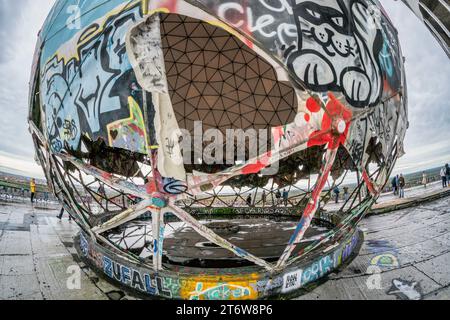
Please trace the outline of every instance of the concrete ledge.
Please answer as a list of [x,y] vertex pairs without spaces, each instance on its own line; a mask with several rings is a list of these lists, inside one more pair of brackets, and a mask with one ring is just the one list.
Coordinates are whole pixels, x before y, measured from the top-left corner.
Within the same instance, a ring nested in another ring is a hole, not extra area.
[[252,267],[221,269],[206,269],[177,267],[174,271],[163,270],[157,273],[149,266],[131,261],[122,256],[120,252],[106,248],[94,242],[81,232],[75,239],[75,246],[82,260],[100,276],[133,295],[150,299],[199,300],[262,300],[272,298],[287,298],[304,293],[304,289],[345,265],[351,262],[358,254],[365,235],[359,230],[355,230],[354,233],[348,234],[342,242],[333,249],[325,253],[321,249],[279,273],[271,274],[259,267]]
[[384,203],[374,205],[369,212],[368,216],[383,214],[400,210],[408,208],[415,207],[424,203],[435,201],[450,196],[450,188],[447,188],[434,192],[430,194],[418,197],[413,197],[391,201]]

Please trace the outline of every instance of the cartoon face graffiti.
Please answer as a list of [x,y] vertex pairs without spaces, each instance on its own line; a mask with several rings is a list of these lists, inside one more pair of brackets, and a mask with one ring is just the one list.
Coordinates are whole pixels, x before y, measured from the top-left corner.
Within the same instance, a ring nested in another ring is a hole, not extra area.
[[302,3],[298,3],[295,11],[298,17],[303,35],[308,36],[322,47],[323,51],[329,56],[333,57],[337,54],[343,57],[355,56],[356,42],[353,34],[352,34],[348,16],[345,12],[346,8],[341,2],[336,2],[339,8],[325,7],[310,1],[306,1]]
[[377,25],[376,16],[370,12],[370,2],[365,0],[349,2],[341,0],[325,1],[298,1],[294,9],[294,14],[299,32],[298,49],[290,55],[288,64],[294,71],[297,77],[311,90],[318,91],[336,90],[342,92],[353,107],[365,107],[369,105],[374,105],[378,102],[381,92],[381,74],[375,57],[380,35]]
[[392,282],[392,286],[390,290],[389,290],[387,294],[390,295],[396,295],[399,299],[408,300],[421,300],[422,298],[421,289],[419,283],[415,282],[411,282],[400,279],[394,279]]

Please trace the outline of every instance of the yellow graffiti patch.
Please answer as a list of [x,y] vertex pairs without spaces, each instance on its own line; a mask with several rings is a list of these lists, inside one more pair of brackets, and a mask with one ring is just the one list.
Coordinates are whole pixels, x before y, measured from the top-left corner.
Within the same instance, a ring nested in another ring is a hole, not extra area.
[[143,116],[140,108],[137,102],[131,97],[128,98],[128,103],[130,111],[130,117],[126,119],[116,121],[107,126],[109,142],[109,145],[116,148],[131,149],[139,152],[143,154],[148,154],[147,133]]
[[392,254],[388,253],[386,254],[382,254],[375,257],[371,260],[371,265],[375,266],[384,267],[397,267],[399,266],[399,262],[396,256]]
[[147,15],[148,14],[149,4],[149,0],[142,0],[142,11],[144,15]]
[[253,300],[258,299],[257,282],[259,278],[258,274],[252,274],[245,277],[239,276],[239,278],[232,276],[201,276],[187,279],[183,281],[180,290],[180,295],[182,299],[189,300]]

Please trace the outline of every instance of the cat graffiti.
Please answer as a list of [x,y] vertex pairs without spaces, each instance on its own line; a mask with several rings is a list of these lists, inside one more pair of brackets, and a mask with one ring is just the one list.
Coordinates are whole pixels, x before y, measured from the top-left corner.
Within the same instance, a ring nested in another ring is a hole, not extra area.
[[387,294],[390,295],[396,295],[399,299],[408,300],[420,300],[422,299],[422,295],[421,290],[419,283],[415,282],[411,282],[400,279],[394,279],[392,282],[392,286],[390,290],[389,290]]
[[377,58],[382,47],[382,41],[380,17],[371,11],[373,6],[369,0],[358,0],[348,1],[338,0],[328,1],[320,0],[310,1],[298,0],[296,5],[293,9],[298,31],[298,49],[288,54],[288,65],[294,72],[296,76],[308,89],[316,91],[341,91],[352,106],[357,107],[375,106],[378,102],[382,93],[382,76],[380,66]]

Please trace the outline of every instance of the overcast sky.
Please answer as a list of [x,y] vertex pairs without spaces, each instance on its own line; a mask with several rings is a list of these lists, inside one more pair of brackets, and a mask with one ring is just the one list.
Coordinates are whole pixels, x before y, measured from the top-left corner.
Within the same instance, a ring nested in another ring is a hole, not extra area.
[[[410,126],[405,143],[407,155],[399,161],[395,172],[407,173],[438,166],[450,161],[450,85],[450,61],[423,24],[400,2],[392,0],[381,0],[399,32],[403,51],[406,58],[406,68],[408,81]],[[27,104],[29,73],[37,34],[54,0],[0,0],[0,124],[1,128],[0,149],[0,170],[8,170],[14,173],[20,172],[37,177],[43,177],[40,169],[34,161],[34,150],[27,126]]]

